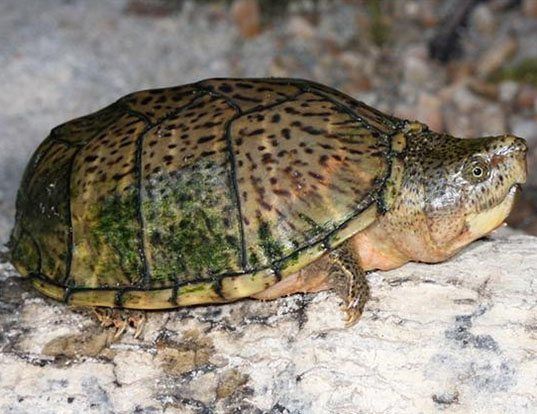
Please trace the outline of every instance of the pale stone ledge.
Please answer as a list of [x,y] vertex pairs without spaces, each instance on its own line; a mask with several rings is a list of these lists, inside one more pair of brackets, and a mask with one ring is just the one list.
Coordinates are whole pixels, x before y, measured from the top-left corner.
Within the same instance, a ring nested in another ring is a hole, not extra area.
[[453,260],[439,265],[410,264],[396,271],[370,274],[373,299],[369,302],[363,319],[354,328],[344,329],[337,297],[330,293],[291,297],[268,303],[244,301],[233,304],[150,314],[142,338],[136,341],[130,331],[115,343],[110,340],[111,332],[103,330],[86,310],[75,311],[38,295],[21,282],[9,265],[2,265],[0,313],[0,412],[31,412],[174,413],[246,412],[301,413],[429,413],[441,410],[451,413],[537,413],[537,238],[512,234],[477,242]]

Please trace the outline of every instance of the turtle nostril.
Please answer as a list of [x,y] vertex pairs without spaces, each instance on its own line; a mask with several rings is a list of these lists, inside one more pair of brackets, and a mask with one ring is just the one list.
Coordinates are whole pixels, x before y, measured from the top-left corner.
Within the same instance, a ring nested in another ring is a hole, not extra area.
[[527,153],[529,148],[528,149],[528,145],[527,145],[526,141],[522,140],[520,144],[522,148],[522,151],[525,153]]
[[505,135],[504,138],[504,148],[499,150],[498,154],[508,154],[521,153],[525,156],[528,151],[528,145],[526,141],[522,138],[517,137],[512,135]]
[[528,151],[528,147],[527,143],[524,139],[520,138],[517,137],[515,141],[512,146],[513,149],[520,152],[527,153]]

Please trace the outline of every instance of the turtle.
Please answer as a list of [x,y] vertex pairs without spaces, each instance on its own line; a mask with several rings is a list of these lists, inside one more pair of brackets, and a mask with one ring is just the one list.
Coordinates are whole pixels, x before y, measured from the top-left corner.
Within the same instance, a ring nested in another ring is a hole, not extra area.
[[98,111],[56,126],[34,152],[23,176],[16,202],[16,219],[9,243],[12,264],[40,293],[70,305],[145,310],[166,310],[185,306],[229,303],[245,298],[268,300],[296,293],[333,289],[341,296],[348,326],[357,322],[370,295],[366,277],[369,272],[391,270],[411,261],[433,263],[447,260],[471,242],[493,231],[504,222],[526,177],[526,141],[510,134],[463,139],[430,130],[424,123],[391,116],[330,87],[302,79],[272,78],[214,78],[180,86],[135,92]]

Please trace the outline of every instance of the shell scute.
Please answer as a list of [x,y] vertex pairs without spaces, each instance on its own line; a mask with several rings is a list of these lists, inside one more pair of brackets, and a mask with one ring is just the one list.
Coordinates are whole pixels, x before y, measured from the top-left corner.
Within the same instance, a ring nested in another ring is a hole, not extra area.
[[363,119],[371,127],[375,128],[377,131],[388,134],[392,133],[396,127],[401,121],[397,118],[389,115],[378,110],[339,91],[321,84],[313,82],[308,82],[308,89],[315,93],[319,94],[340,104],[347,108],[358,117]]
[[87,141],[93,137],[93,133],[103,129],[107,126],[116,122],[121,115],[118,111],[116,102],[102,109],[88,115],[69,121],[54,128],[51,132],[51,139],[61,141],[75,145],[84,145]]
[[232,168],[226,135],[228,122],[237,112],[221,97],[207,94],[150,130],[144,140],[142,152],[142,214],[145,220],[145,236],[147,240],[147,253],[153,285],[168,285],[178,280],[187,281],[198,278],[202,275],[217,275],[225,272],[241,270],[241,250],[239,222],[231,175]]
[[278,103],[293,97],[302,92],[296,84],[289,82],[275,82],[268,80],[228,79],[210,79],[205,81],[200,82],[199,86],[205,88],[209,91],[223,96],[231,102],[243,112],[249,111]]
[[67,271],[68,245],[70,237],[69,182],[70,165],[73,157],[76,152],[76,148],[48,139],[40,148],[29,167],[32,171],[27,174],[25,187],[19,192],[18,213],[18,218],[14,234],[22,233],[14,250],[14,260],[23,262],[23,257],[28,256],[33,258],[25,264],[27,272],[47,274],[49,278],[59,282],[63,281]]
[[390,148],[388,142],[345,112],[340,111],[331,101],[312,93],[306,93],[276,106],[240,117],[234,121],[231,131],[237,163],[237,176],[244,220],[245,243],[253,266],[269,264],[291,253],[299,247],[320,240],[337,227],[353,214],[367,195],[377,187],[377,179],[384,176],[389,168],[386,156]]
[[79,150],[74,161],[71,179],[71,203],[73,234],[73,252],[70,281],[77,286],[91,287],[108,286],[127,286],[139,283],[143,276],[142,260],[140,254],[137,184],[137,141],[146,128],[146,124],[134,115],[123,113],[121,117],[111,126],[103,130],[90,142]]
[[128,95],[120,100],[128,109],[136,112],[147,118],[151,123],[155,123],[159,120],[171,113],[175,112],[179,109],[184,107],[194,102],[203,92],[191,85],[186,85],[177,87],[154,89],[136,92]]

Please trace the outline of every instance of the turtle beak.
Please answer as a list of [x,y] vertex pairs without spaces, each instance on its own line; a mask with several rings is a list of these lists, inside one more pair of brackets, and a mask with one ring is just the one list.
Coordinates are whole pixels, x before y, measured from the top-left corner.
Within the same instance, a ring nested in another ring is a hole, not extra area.
[[491,165],[495,172],[491,185],[490,197],[494,197],[493,207],[488,207],[482,210],[467,216],[467,232],[472,240],[487,234],[502,224],[511,211],[520,192],[521,184],[525,184],[527,177],[527,166],[526,157],[528,150],[527,142],[523,139],[509,134],[504,136],[494,137],[489,141],[489,149],[492,153],[490,159]]
[[521,175],[519,180],[517,180],[517,184],[522,184],[526,183],[528,170],[527,165],[527,159],[528,147],[527,143],[524,139],[517,137],[513,137],[514,141],[508,149],[508,152],[511,153],[514,158],[518,160],[522,167],[521,170]]
[[524,139],[511,135],[506,135],[495,138],[501,145],[491,158],[491,165],[495,167],[503,165],[508,165],[511,172],[511,178],[513,181],[513,185],[520,187],[520,184],[524,184],[527,179],[527,157],[528,147],[527,143]]

